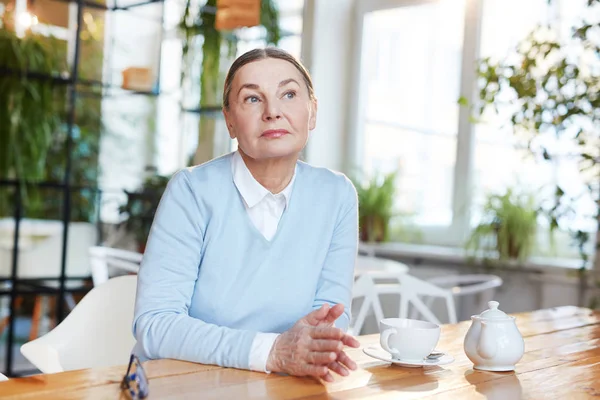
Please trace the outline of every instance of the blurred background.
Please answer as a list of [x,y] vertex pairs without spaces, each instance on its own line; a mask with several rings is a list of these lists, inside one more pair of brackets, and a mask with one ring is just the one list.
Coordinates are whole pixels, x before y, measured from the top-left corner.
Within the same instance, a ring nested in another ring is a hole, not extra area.
[[[564,305],[598,306],[600,266],[594,267],[599,219],[600,103],[600,5],[598,0],[145,0],[0,0],[0,371],[8,375],[23,375],[37,371],[19,352],[19,345],[48,333],[96,285],[118,274],[133,273],[141,258],[154,212],[168,179],[176,171],[235,150],[236,142],[229,139],[220,109],[224,77],[234,58],[251,49],[275,44],[301,59],[312,75],[319,103],[318,123],[301,158],[310,163],[344,172],[353,180],[360,196],[360,254],[409,268],[411,276],[454,291],[457,320],[485,310],[485,299],[493,296],[507,313]],[[380,296],[384,315],[398,315],[399,306],[390,293]],[[376,321],[369,315],[361,332],[376,332]],[[444,305],[431,304],[432,311],[445,310]]]

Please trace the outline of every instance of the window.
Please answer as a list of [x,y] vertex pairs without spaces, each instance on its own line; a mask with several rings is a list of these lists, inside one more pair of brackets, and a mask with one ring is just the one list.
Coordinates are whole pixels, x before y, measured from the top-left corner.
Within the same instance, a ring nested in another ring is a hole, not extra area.
[[364,16],[361,83],[365,90],[361,93],[359,109],[364,109],[364,118],[359,122],[360,142],[357,164],[366,174],[397,172],[397,208],[403,212],[411,214],[419,226],[436,225],[449,226],[452,221],[452,195],[456,154],[456,144],[459,108],[457,102],[460,86],[460,69],[462,56],[464,0],[448,0],[369,11]]
[[[571,36],[570,28],[582,16],[587,0],[529,0],[524,2],[520,0],[374,0],[358,7],[360,41],[357,45],[358,83],[356,112],[349,163],[367,173],[398,171],[396,209],[412,216],[412,221],[422,233],[419,240],[433,244],[462,245],[470,227],[478,222],[478,211],[488,193],[503,192],[508,186],[525,188],[537,194],[539,201],[552,200],[554,185],[558,182],[574,196],[580,196],[577,208],[592,214],[597,209],[578,173],[577,160],[565,157],[554,163],[544,163],[532,157],[526,142],[515,136],[503,117],[507,110],[500,110],[499,115],[485,114],[483,123],[471,124],[468,107],[459,107],[458,99],[466,92],[471,104],[477,88],[474,61],[482,56],[503,59],[540,23],[558,23],[565,41]],[[594,230],[593,221],[578,219],[567,226]],[[569,149],[554,137],[541,138],[567,154]],[[561,252],[575,255],[565,239]],[[544,230],[539,236],[548,237]]]
[[[484,202],[486,194],[501,192],[508,187],[541,189],[552,183],[552,177],[556,171],[549,164],[539,165],[527,148],[527,142],[517,140],[510,127],[505,124],[507,110],[500,110],[499,114],[486,113],[482,118],[482,122],[474,125],[475,144],[473,172],[474,180],[472,223],[476,224],[479,217],[478,206]],[[484,0],[482,14],[481,39],[479,52],[480,57],[490,57],[494,60],[503,59],[539,24],[547,22],[548,18],[547,0],[532,0],[524,3],[513,0],[506,1]],[[518,5],[519,13],[513,12]],[[512,29],[505,29],[509,24]]]

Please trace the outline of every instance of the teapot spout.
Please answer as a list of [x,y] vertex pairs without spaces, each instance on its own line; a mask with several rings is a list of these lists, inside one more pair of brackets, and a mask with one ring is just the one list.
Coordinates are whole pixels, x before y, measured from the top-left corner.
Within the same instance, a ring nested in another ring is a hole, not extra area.
[[485,359],[489,359],[493,358],[496,354],[497,350],[497,344],[495,330],[490,328],[487,322],[481,321],[481,332],[477,348],[477,351],[480,356]]

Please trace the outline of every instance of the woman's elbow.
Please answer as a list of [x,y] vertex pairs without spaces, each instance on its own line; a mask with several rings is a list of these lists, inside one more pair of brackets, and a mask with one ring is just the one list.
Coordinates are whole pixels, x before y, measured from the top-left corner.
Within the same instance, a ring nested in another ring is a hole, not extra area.
[[133,326],[133,333],[137,343],[136,348],[143,353],[142,356],[148,359],[157,359],[164,358],[161,351],[161,344],[163,341],[160,333],[165,331],[164,329],[160,329],[161,320],[157,314],[144,314],[135,318]]

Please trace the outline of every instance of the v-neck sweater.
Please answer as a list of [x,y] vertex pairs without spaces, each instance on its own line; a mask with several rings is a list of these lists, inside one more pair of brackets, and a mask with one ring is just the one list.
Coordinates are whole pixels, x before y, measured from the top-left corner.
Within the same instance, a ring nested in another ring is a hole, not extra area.
[[231,153],[201,165],[181,170],[170,180],[156,213],[139,273],[133,328],[137,342],[133,352],[142,359],[171,358],[208,364],[247,369],[250,349],[256,333],[281,333],[289,329],[299,319],[326,302],[332,305],[342,303],[346,310],[335,325],[346,330],[350,319],[351,294],[358,241],[358,206],[356,192],[350,181],[342,174],[298,161],[293,191],[272,240],[267,240],[251,221],[234,183],[231,168]]

